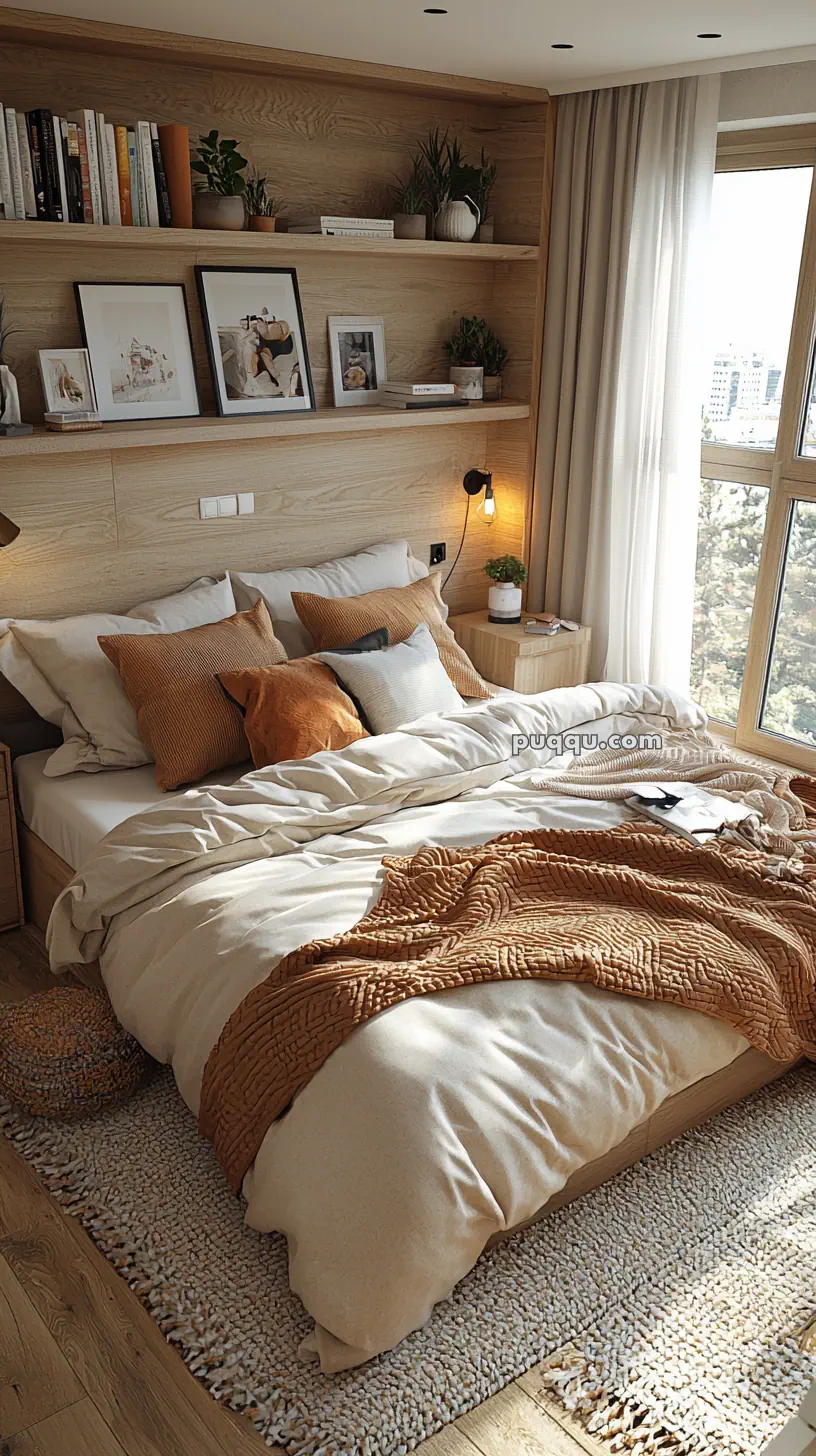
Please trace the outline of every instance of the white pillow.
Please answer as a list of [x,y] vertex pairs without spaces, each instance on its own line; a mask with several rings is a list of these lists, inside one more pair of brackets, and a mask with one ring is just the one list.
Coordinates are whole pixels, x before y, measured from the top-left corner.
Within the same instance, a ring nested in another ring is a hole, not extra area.
[[234,597],[228,577],[218,582],[206,577],[174,595],[139,605],[129,615],[89,614],[48,621],[10,619],[0,623],[0,630],[7,629],[0,641],[0,670],[42,717],[62,728],[64,743],[49,758],[43,770],[46,776],[59,776],[73,772],[139,766],[153,761],[139,738],[136,716],[117,672],[98,646],[98,636],[119,633],[140,634],[178,631],[216,621],[235,613]]
[[318,653],[318,658],[332,668],[343,685],[360,704],[370,727],[375,734],[390,732],[427,714],[442,713],[462,708],[464,704],[442,664],[428,626],[423,623],[418,626],[404,643],[376,651],[351,655],[329,651]]
[[309,655],[314,649],[313,639],[298,617],[291,599],[292,592],[307,592],[335,599],[359,595],[376,589],[405,586],[428,575],[428,568],[412,555],[407,540],[374,545],[356,554],[328,561],[314,567],[295,568],[263,573],[230,572],[238,611],[250,610],[259,598],[263,598],[269,610],[274,632],[284,646],[290,659]]

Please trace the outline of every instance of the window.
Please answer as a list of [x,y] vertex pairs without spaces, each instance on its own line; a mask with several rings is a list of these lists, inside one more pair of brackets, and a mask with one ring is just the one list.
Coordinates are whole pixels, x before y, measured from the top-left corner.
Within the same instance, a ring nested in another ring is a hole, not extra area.
[[761,716],[761,727],[816,747],[816,501],[801,500],[792,501],[781,585],[779,594]]
[[713,718],[728,725],[736,726],[767,507],[768,489],[703,478],[701,485],[698,534],[692,664],[692,694]]

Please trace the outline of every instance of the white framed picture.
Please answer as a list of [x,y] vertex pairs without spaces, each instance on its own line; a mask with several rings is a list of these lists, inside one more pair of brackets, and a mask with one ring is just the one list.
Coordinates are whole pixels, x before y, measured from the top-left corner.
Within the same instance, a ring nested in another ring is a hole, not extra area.
[[315,402],[296,272],[292,267],[195,267],[218,413],[225,416],[314,411]]
[[333,316],[328,319],[329,346],[335,407],[374,405],[381,401],[387,376],[384,323],[382,318],[348,316]]
[[39,364],[44,396],[46,412],[65,414],[96,411],[97,405],[89,354],[87,349],[70,348],[66,349],[45,349],[39,351]]
[[200,411],[185,290],[181,284],[98,283],[74,283],[75,293],[84,342],[89,352],[99,414],[105,422],[198,416]]

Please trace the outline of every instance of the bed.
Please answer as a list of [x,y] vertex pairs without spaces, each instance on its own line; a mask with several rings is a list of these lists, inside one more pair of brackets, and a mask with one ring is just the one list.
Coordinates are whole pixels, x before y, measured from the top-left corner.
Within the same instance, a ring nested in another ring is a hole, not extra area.
[[[696,1011],[618,996],[588,985],[526,981],[465,987],[407,1001],[366,1022],[333,1052],[266,1135],[243,1184],[250,1226],[288,1235],[291,1283],[316,1322],[303,1351],[334,1372],[388,1349],[423,1322],[489,1245],[787,1068],[754,1050],[732,1026]],[[298,763],[288,763],[145,805],[127,801],[134,812],[97,845],[57,904],[48,935],[53,967],[99,959],[118,1018],[158,1060],[171,1064],[183,1099],[197,1113],[206,1061],[231,1013],[277,961],[307,941],[355,925],[379,897],[384,853],[410,854],[422,845],[477,845],[511,829],[611,826],[631,812],[617,803],[559,797],[542,790],[536,776],[554,754],[548,747],[511,752],[513,733],[547,735],[590,724],[599,735],[664,727],[694,737],[705,721],[699,708],[663,690],[605,685],[492,701]],[[85,844],[124,804],[105,789],[95,811],[83,810]],[[17,775],[32,819],[36,777],[33,758]],[[45,816],[41,790],[37,824],[67,850],[79,839],[56,839],[56,823]]]

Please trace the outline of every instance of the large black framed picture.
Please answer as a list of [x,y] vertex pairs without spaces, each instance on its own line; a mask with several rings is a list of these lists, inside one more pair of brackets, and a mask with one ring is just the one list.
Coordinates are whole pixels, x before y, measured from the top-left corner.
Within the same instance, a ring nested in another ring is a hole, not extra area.
[[83,340],[91,361],[99,414],[105,422],[188,417],[200,415],[189,319],[184,286],[171,283],[148,284],[126,283],[74,283],[74,287]]
[[238,268],[197,266],[195,270],[219,415],[264,414],[315,410],[315,402],[296,273],[295,268]]

